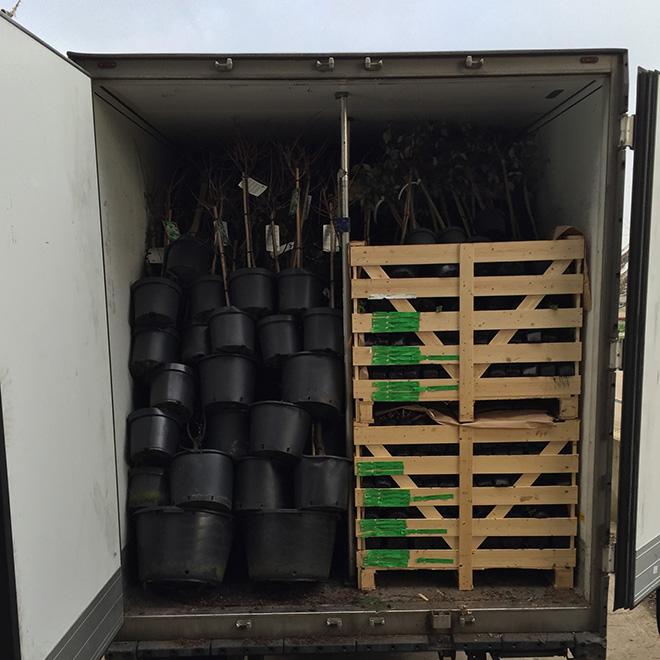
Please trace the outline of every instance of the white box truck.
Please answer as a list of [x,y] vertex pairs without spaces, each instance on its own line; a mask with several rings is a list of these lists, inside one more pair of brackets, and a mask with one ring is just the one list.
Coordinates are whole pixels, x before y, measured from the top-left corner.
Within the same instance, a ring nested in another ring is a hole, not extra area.
[[[571,653],[576,658],[605,658],[608,578],[611,570],[610,490],[620,253],[627,148],[635,149],[632,205],[616,573],[616,607],[632,608],[660,584],[660,518],[657,505],[657,475],[660,468],[657,403],[660,398],[659,284],[660,238],[656,136],[658,73],[639,71],[635,117],[628,116],[628,61],[624,50],[467,53],[292,55],[73,55],[63,57],[6,16],[0,16],[0,329],[0,439],[0,635],[3,658],[14,660],[90,660],[100,658],[208,657],[331,651],[436,650],[442,658],[464,649],[472,659]],[[410,119],[482,122],[532,132],[546,162],[536,190],[538,223],[546,234],[559,225],[573,225],[585,235],[593,302],[582,332],[583,345],[577,562],[573,589],[556,590],[546,583],[504,576],[496,588],[476,585],[473,591],[423,584],[378,589],[377,598],[360,592],[352,580],[320,586],[312,594],[285,589],[235,595],[207,603],[143,591],[122,567],[122,552],[131,542],[125,499],[127,475],[125,421],[131,406],[129,301],[131,284],[142,274],[146,228],[145,179],[171,174],[180,152],[193,145],[230,139],[237,120],[251,129],[303,125],[313,118],[315,130],[344,145],[344,167],[349,164],[348,137],[363,144],[384,122]]]

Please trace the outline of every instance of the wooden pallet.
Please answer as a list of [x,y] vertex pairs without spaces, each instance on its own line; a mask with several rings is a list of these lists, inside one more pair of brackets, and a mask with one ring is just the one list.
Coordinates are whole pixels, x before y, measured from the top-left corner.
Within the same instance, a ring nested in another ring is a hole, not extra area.
[[[572,587],[575,552],[579,423],[577,419],[580,377],[583,276],[585,245],[581,236],[565,240],[445,245],[371,246],[355,243],[350,246],[355,416],[356,529],[359,587],[374,589],[376,574],[387,570],[456,570],[460,589],[472,589],[474,570],[493,568],[530,568],[554,571],[556,587]],[[484,429],[471,426],[477,401],[548,399],[557,401],[556,417],[565,420],[541,429]],[[379,403],[440,402],[457,402],[459,426],[375,426],[374,405]],[[490,365],[572,363],[572,375],[546,376],[487,377]],[[392,278],[385,269],[399,265],[428,266],[434,264],[458,264],[459,277]],[[443,378],[372,378],[373,367],[440,365]],[[487,270],[504,263],[539,262],[539,275],[494,275]],[[556,331],[564,332],[564,340],[522,344],[515,341],[517,331]],[[390,333],[417,339],[403,346],[374,345],[372,338]],[[541,518],[519,515],[521,506],[554,507],[562,514]],[[509,309],[482,309],[485,298],[509,296]],[[483,453],[490,443],[501,448],[527,446],[528,454]],[[483,475],[511,475],[505,487],[483,486]],[[452,486],[420,486],[433,475],[444,475]],[[371,312],[366,308],[375,300],[387,300],[391,311]],[[562,307],[542,308],[544,297],[564,296]],[[525,547],[543,538],[555,540],[562,547]],[[434,309],[436,299],[456,301],[455,310]],[[475,332],[490,331],[489,343],[475,343]],[[372,487],[373,478],[390,480],[386,488]],[[538,485],[542,475],[563,475],[557,483],[549,476],[545,485]],[[505,539],[507,548],[489,547],[495,538]],[[454,342],[442,342],[447,333],[453,333]]]
[[[558,416],[562,419],[577,418],[581,382],[578,366],[582,356],[580,334],[583,318],[581,301],[586,281],[583,274],[584,240],[580,237],[571,237],[567,240],[404,246],[368,246],[353,242],[350,247],[353,345],[354,393],[357,423],[373,423],[372,403],[378,401],[458,401],[460,421],[473,420],[475,401],[537,399],[555,399],[558,403]],[[572,363],[573,376],[484,377],[492,364],[515,364]],[[421,365],[441,365],[444,377],[433,379],[371,379],[368,368],[377,365]],[[393,265],[459,264],[460,277],[390,278],[385,269]],[[545,269],[540,275],[475,275],[475,269],[506,263],[536,262]],[[517,331],[554,331],[572,331],[571,340],[533,343],[513,343]],[[405,332],[422,345],[397,347],[367,345],[365,335],[384,335]],[[475,301],[494,297],[513,300],[511,309],[476,310]],[[547,295],[569,297],[572,302],[568,307],[544,309],[539,307]],[[433,299],[458,300],[457,311],[419,311],[433,305]],[[369,301],[387,300],[393,311],[369,313],[365,308]],[[445,345],[440,336],[448,331],[459,337],[458,344]],[[475,332],[491,331],[488,344],[475,343]]]
[[[381,571],[422,569],[457,570],[459,589],[472,589],[474,570],[493,568],[521,568],[554,570],[556,587],[572,587],[575,556],[579,420],[570,420],[535,429],[499,429],[441,425],[388,427],[357,425],[355,429],[356,460],[357,556],[359,585],[360,589],[374,589],[376,574]],[[419,484],[424,475],[440,475],[455,482],[451,487],[424,487]],[[564,547],[521,547],[532,537],[559,540]],[[556,509],[550,517],[512,516],[515,507],[527,507],[526,511]],[[508,476],[510,486],[476,485],[488,475]],[[495,537],[505,538],[513,547],[489,548],[487,542]],[[435,449],[439,455],[396,455],[414,447],[421,453]],[[392,481],[387,488],[373,488],[369,483],[374,477]],[[563,485],[553,484],[553,477],[544,477],[548,483],[538,485],[544,475],[559,475]],[[520,455],[502,453],[522,446],[531,453]],[[449,451],[440,456],[439,446]],[[388,515],[395,509],[396,517]]]

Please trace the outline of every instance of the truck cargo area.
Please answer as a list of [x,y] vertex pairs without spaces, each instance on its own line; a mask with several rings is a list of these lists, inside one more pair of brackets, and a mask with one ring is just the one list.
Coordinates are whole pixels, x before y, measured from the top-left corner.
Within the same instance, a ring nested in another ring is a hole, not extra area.
[[[131,283],[143,275],[148,218],[145,203],[152,182],[170,180],[182,154],[230,143],[239,129],[263,141],[301,133],[304,139],[342,145],[340,95],[347,95],[351,166],[364,160],[389,123],[457,122],[504,128],[522,136],[533,136],[539,167],[533,183],[533,205],[540,238],[549,239],[557,226],[572,226],[584,235],[592,299],[582,330],[578,504],[577,562],[573,588],[555,589],[551,571],[495,569],[474,571],[474,590],[459,590],[455,571],[412,571],[377,575],[376,590],[361,591],[350,578],[348,530],[341,531],[329,582],[305,584],[255,583],[248,580],[241,556],[232,556],[223,585],[212,589],[171,590],[138,585],[131,559],[124,567],[126,620],[118,640],[236,637],[236,617],[253,614],[252,630],[263,630],[263,637],[277,636],[269,625],[281,625],[282,635],[306,636],[278,614],[327,614],[305,622],[307,634],[427,634],[430,613],[450,612],[451,625],[439,624],[438,635],[455,628],[471,633],[597,631],[605,612],[607,576],[602,570],[609,536],[609,448],[614,389],[608,362],[610,337],[616,337],[616,301],[622,200],[617,192],[622,162],[613,141],[628,100],[617,95],[625,69],[624,53],[610,51],[524,54],[491,53],[478,56],[447,54],[360,56],[150,56],[69,54],[92,77],[109,327],[119,497],[125,498],[127,483],[126,418],[132,409],[132,384],[128,368],[132,333],[128,321]],[[383,625],[366,620],[344,621],[341,632],[330,627],[330,611],[338,616],[396,612],[401,615]],[[120,503],[122,547],[131,549],[131,526],[124,499]],[[467,610],[479,613],[467,631],[457,623]],[[358,208],[351,210],[354,240],[361,240]],[[258,615],[276,617],[273,624],[259,623]]]

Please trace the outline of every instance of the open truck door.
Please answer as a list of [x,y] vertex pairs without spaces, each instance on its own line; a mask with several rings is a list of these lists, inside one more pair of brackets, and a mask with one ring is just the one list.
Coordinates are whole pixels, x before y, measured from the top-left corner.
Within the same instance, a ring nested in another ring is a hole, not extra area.
[[0,442],[0,614],[2,657],[11,660],[95,660],[101,656],[121,625],[123,614],[120,547],[106,301],[90,77],[7,18],[0,15],[0,145],[0,309],[0,391],[1,407]]
[[660,185],[660,149],[657,145],[658,85],[659,72],[640,70],[638,74],[634,146],[634,162],[624,364],[624,381],[621,436],[619,503],[615,569],[616,573],[615,608],[633,608],[654,590],[660,588]]

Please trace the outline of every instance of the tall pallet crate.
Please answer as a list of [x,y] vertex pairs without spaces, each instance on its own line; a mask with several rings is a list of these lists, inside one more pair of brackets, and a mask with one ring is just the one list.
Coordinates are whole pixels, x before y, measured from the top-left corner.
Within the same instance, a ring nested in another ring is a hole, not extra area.
[[[493,568],[552,569],[556,587],[572,587],[575,556],[579,421],[582,300],[585,287],[583,237],[572,236],[564,240],[403,246],[369,246],[353,242],[350,247],[355,421],[354,430],[356,490],[357,569],[360,589],[374,589],[376,574],[384,570],[457,570],[459,589],[472,589],[474,570]],[[481,428],[473,423],[476,402],[545,400],[555,404],[555,421],[538,428]],[[447,401],[457,407],[457,425],[378,425],[373,406],[383,403],[393,406],[427,405]],[[426,276],[423,270],[441,263],[458,266],[457,277]],[[392,278],[386,270],[403,265],[420,268],[422,277]],[[435,368],[434,378],[402,377],[421,366]],[[387,300],[391,311],[367,311],[377,300]],[[525,274],[499,274],[513,263]],[[394,333],[404,345],[388,345],[387,338]],[[522,365],[513,376],[506,371]],[[372,378],[374,368],[382,372]]]

